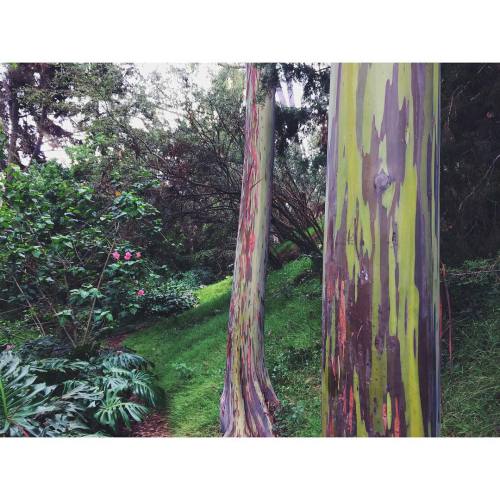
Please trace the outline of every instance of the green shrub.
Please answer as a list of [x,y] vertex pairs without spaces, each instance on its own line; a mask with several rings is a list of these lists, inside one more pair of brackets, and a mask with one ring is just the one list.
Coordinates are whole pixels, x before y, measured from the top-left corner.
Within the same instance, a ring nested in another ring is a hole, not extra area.
[[17,167],[9,167],[0,206],[0,294],[8,300],[8,309],[24,307],[28,309],[34,322],[45,333],[67,338],[74,346],[88,343],[117,324],[135,314],[143,307],[140,292],[150,269],[134,243],[128,240],[134,233],[131,229],[135,224],[147,225],[153,235],[158,229],[155,209],[137,194],[131,191],[104,193],[97,191],[93,185],[78,178],[73,169],[64,168],[53,161],[40,166],[34,164],[22,171]]
[[27,362],[45,358],[66,357],[71,357],[75,352],[72,345],[68,342],[55,336],[42,336],[35,339],[26,341],[16,348],[16,352],[23,360]]
[[217,279],[213,272],[209,269],[205,268],[196,268],[179,274],[176,278],[180,279],[182,281],[187,285],[194,289],[213,283]]
[[450,292],[452,303],[452,311],[454,310],[462,317],[468,317],[472,316],[479,317],[484,307],[494,306],[498,301],[498,296],[500,289],[500,255],[495,259],[466,260],[459,268],[451,268],[447,270],[446,279]]
[[190,308],[197,304],[197,300],[194,289],[200,287],[193,284],[192,278],[187,279],[179,278],[172,278],[164,280],[158,276],[148,282],[148,293],[144,305],[146,313],[152,316],[166,316],[181,312]]
[[20,359],[15,356],[9,351],[0,355],[0,435],[16,436],[35,435],[40,426],[39,421],[56,408],[49,403],[51,394],[54,388],[41,384],[35,384],[36,376],[32,376],[28,367],[20,365]]

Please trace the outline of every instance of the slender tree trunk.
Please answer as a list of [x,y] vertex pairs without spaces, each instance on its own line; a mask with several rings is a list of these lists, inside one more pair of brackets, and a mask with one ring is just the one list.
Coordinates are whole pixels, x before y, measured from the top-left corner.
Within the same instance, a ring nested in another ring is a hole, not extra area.
[[12,76],[14,70],[8,69],[7,73],[3,82],[9,127],[4,129],[7,134],[8,132],[9,139],[7,157],[7,164],[15,163],[18,164],[20,163],[17,147],[17,143],[19,132],[19,109]]
[[322,395],[322,421],[324,434],[329,436],[438,436],[440,415],[439,361],[439,67],[435,64],[343,64],[332,66],[331,80],[324,249]]
[[221,397],[220,414],[222,432],[226,436],[272,436],[272,415],[278,403],[264,361],[264,303],[265,281],[271,209],[271,190],[274,144],[274,88],[263,79],[264,70],[249,63],[247,70],[245,148],[238,234],[228,328],[227,359],[224,389]]

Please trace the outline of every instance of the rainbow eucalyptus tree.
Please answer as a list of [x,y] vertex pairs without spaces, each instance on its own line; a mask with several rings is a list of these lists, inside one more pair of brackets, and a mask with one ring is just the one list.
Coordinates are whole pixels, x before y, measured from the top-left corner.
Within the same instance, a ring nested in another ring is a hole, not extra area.
[[439,67],[435,64],[342,64],[332,66],[330,97],[324,254],[323,309],[322,408],[323,433],[328,436],[436,436],[439,431],[439,347],[438,343],[439,313]]
[[244,162],[238,233],[228,328],[227,357],[224,388],[221,398],[220,410],[221,430],[225,436],[272,436],[272,415],[278,403],[264,361],[264,295],[271,208],[271,191],[274,145],[274,104],[273,65],[257,66],[249,63],[247,70],[245,140]]

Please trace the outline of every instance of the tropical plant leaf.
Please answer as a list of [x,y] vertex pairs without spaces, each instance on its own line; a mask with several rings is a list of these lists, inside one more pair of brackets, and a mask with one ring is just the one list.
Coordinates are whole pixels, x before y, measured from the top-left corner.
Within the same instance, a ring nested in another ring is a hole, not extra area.
[[37,435],[39,427],[37,419],[54,410],[55,406],[51,400],[50,396],[55,386],[48,386],[43,383],[35,383],[37,377],[31,375],[29,366],[21,366],[19,358],[8,351],[0,355],[0,435],[20,436],[27,435]]
[[110,368],[111,367],[130,369],[137,369],[146,368],[149,364],[147,360],[141,356],[137,354],[123,351],[115,351],[106,354],[101,357],[103,366]]
[[128,428],[130,428],[131,419],[138,422],[141,421],[148,412],[147,408],[139,403],[122,400],[119,396],[112,392],[108,392],[99,409],[96,413],[97,420],[102,424],[110,427],[115,431],[118,424],[122,423]]

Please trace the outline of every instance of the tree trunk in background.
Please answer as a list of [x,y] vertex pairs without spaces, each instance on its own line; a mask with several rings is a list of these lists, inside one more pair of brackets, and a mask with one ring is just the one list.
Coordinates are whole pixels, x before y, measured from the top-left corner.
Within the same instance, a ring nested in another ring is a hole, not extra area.
[[[220,408],[221,430],[225,436],[272,436],[272,415],[278,403],[264,361],[264,300],[266,267],[270,226],[272,173],[274,146],[274,89],[269,83],[270,77],[263,78],[265,71],[250,63],[247,68],[245,147],[241,201],[232,293],[229,316],[226,373]],[[265,69],[272,69],[269,64]]]
[[324,251],[322,395],[322,422],[324,435],[329,436],[438,436],[440,415],[439,359],[439,67],[435,64],[343,64],[332,66],[330,97]]
[[4,125],[4,131],[8,136],[7,165],[12,164],[19,164],[20,162],[17,147],[17,142],[19,134],[19,108],[14,81],[14,77],[16,70],[9,65],[3,84],[6,110],[2,110],[2,114]]

